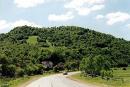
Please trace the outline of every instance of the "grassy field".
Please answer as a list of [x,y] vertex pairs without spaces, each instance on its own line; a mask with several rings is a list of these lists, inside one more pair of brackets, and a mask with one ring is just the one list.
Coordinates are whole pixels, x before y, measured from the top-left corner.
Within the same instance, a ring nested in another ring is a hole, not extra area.
[[35,80],[36,80],[42,77],[54,74],[56,73],[45,73],[47,74],[41,75],[29,76],[25,77],[15,78],[0,78],[0,87],[23,87]]
[[113,70],[114,77],[113,78],[113,79],[106,81],[108,80],[104,80],[99,77],[94,78],[88,77],[84,77],[80,75],[82,74],[78,74],[68,77],[75,80],[80,81],[84,83],[92,84],[97,85],[100,87],[130,87],[130,67],[128,67],[127,70],[117,69],[118,70]]
[[27,43],[35,45],[36,43],[37,45],[37,36],[31,36],[27,39]]

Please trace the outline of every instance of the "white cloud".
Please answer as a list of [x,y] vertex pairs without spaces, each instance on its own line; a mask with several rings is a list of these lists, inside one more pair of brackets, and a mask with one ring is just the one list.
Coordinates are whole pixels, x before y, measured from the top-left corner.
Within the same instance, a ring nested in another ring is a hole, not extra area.
[[65,14],[58,15],[54,14],[50,14],[48,17],[48,20],[51,21],[66,21],[70,20],[74,18],[74,14],[73,16],[72,12],[68,12]]
[[125,22],[130,19],[130,14],[123,12],[112,12],[114,13],[109,13],[105,15],[97,15],[96,17],[97,21],[99,19],[106,19],[106,21],[107,25],[111,25],[121,22]]
[[44,2],[44,0],[14,0],[14,4],[15,3],[17,7],[22,8],[27,8],[34,7],[40,4],[43,4]]
[[77,10],[79,15],[84,16],[85,16],[91,13],[92,12],[100,10],[105,7],[103,6],[105,5],[95,5],[91,7],[84,7],[76,8],[76,10]]
[[104,18],[104,16],[102,15],[97,15],[96,18],[98,20]]
[[10,26],[9,22],[8,24],[6,20],[0,20],[0,30],[2,30],[9,27]]
[[20,20],[13,22],[8,22],[5,20],[0,20],[0,27],[1,25],[0,29],[0,33],[4,33],[9,31],[15,27],[20,26],[29,25],[27,26],[38,27],[42,27],[42,26],[32,22],[24,20]]
[[130,29],[130,24],[125,25]]
[[105,0],[72,0],[63,6],[66,8],[71,10],[78,11],[76,12],[80,15],[87,15],[91,13],[92,12],[100,10],[104,8],[104,4]]
[[66,4],[65,5],[66,8],[73,8],[82,7],[84,5],[89,5],[90,6],[91,5],[104,4],[105,0],[70,0],[70,2]]
[[124,22],[128,20],[129,18],[130,20],[130,15],[128,13],[118,12],[113,12],[115,13],[110,13],[106,15],[107,23],[108,25],[112,25],[119,22]]
[[105,7],[103,6],[105,5],[94,5],[91,9],[90,7],[91,11],[95,11],[100,10]]
[[15,21],[14,23],[11,23],[11,27],[13,28],[18,26],[22,26],[26,25],[34,27],[40,27],[42,26],[35,23],[29,21],[23,20],[17,20],[19,21]]
[[85,8],[83,7],[81,8],[76,8],[76,10],[77,10],[79,15],[85,16],[89,14],[90,14],[91,10],[89,8]]

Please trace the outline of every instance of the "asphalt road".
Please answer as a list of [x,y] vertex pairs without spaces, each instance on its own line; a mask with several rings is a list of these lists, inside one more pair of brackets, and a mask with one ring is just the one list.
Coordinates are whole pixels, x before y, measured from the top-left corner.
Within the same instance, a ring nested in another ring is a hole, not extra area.
[[[61,74],[55,74],[57,75],[52,75],[47,77],[43,77],[37,80],[26,86],[27,87],[96,87],[96,86],[88,84],[87,86],[87,84],[83,84],[69,79],[67,78],[65,78],[67,77]],[[76,73],[78,72],[72,72],[74,73],[69,73],[69,75],[71,75]]]

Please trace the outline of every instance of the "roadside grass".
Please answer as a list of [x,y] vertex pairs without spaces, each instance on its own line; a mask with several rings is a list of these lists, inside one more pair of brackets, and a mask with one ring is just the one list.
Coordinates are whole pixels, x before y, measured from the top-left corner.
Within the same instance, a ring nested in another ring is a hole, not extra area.
[[37,40],[37,36],[29,36],[28,40],[27,38],[27,43],[31,44],[32,45],[36,45],[38,43]]
[[130,87],[130,67],[128,67],[127,70],[122,70],[121,68],[113,69],[113,75],[114,75],[113,79],[107,81],[107,80],[102,79],[99,77],[94,78],[90,77],[85,77],[80,74],[81,73],[73,75],[68,78],[70,78],[74,80],[80,81],[84,83],[92,84],[96,85],[100,87]]
[[46,73],[42,75],[29,76],[17,78],[3,78],[5,77],[1,78],[0,79],[0,87],[24,87],[33,81],[34,81],[42,77],[43,77],[55,74],[56,73],[51,73],[53,72],[49,73]]
[[5,78],[1,79],[4,80],[2,82],[2,86],[9,85],[6,87],[16,87],[21,83],[23,83],[31,79],[33,77],[22,77],[20,78]]

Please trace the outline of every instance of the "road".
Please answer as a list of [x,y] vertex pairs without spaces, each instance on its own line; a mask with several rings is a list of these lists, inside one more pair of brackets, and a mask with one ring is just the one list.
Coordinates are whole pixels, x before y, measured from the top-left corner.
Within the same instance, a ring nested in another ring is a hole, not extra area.
[[[88,85],[76,82],[76,81],[71,80],[67,78],[66,77],[66,76],[61,75],[63,74],[55,74],[57,75],[46,76],[48,77],[43,77],[37,80],[26,86],[27,87],[96,87],[96,86],[88,84]],[[69,73],[69,75],[72,75],[78,73],[76,72],[72,72],[74,73]]]

